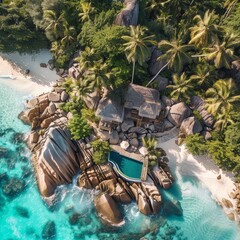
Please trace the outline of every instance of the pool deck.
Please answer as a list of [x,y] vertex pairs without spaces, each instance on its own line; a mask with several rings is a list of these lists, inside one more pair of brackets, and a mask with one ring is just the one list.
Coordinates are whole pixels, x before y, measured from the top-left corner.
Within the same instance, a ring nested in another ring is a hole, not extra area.
[[118,145],[110,145],[111,149],[126,157],[131,158],[135,160],[139,161],[143,163],[143,166],[141,176],[141,181],[146,181],[147,179],[148,166],[148,162],[146,158],[144,158],[144,156],[140,154],[134,153],[133,153],[126,151],[123,149]]

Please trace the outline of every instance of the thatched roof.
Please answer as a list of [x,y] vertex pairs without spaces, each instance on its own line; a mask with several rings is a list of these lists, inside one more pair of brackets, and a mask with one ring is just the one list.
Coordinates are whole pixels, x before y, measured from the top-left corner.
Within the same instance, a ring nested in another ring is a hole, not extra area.
[[139,111],[139,116],[154,119],[159,115],[161,108],[159,91],[149,88],[138,85],[133,84],[129,84],[128,90],[126,94],[124,107],[130,109],[135,109]]
[[124,118],[124,107],[121,105],[119,100],[112,100],[106,97],[105,97],[100,100],[96,113],[96,115],[102,119],[102,120],[111,122],[113,121],[117,122],[122,123]]

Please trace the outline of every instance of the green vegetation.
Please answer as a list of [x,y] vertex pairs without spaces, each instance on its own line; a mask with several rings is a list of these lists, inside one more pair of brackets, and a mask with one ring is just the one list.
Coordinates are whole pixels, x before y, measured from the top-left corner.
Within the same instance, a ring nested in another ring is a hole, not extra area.
[[68,127],[71,133],[73,139],[75,140],[84,139],[84,138],[89,136],[90,135],[92,130],[91,129],[88,124],[86,120],[78,114],[73,115],[73,118],[70,119],[68,123]]
[[108,154],[110,150],[109,142],[107,141],[103,141],[99,139],[97,139],[91,143],[91,145],[93,149],[93,160],[95,164],[102,164],[106,162],[107,162],[108,158]]
[[[124,91],[124,87],[133,80],[137,84],[147,85],[153,87],[157,85],[155,79],[159,73],[168,77],[171,83],[164,93],[178,100],[188,102],[190,96],[195,95],[202,97],[206,101],[208,110],[215,118],[214,132],[211,140],[206,141],[199,135],[187,137],[186,144],[190,151],[196,154],[207,153],[221,166],[231,170],[240,175],[237,133],[239,129],[239,121],[240,115],[237,111],[240,97],[239,83],[231,68],[232,61],[240,57],[240,20],[239,16],[240,2],[236,0],[208,0],[204,1],[180,0],[165,1],[153,0],[139,0],[140,10],[139,25],[135,27],[129,27],[117,26],[113,24],[117,15],[123,7],[122,1],[82,0],[25,0],[4,0],[0,5],[0,50],[5,52],[14,51],[33,51],[48,46],[53,54],[57,68],[67,68],[70,61],[74,59],[75,53],[81,53],[74,61],[80,64],[77,80],[68,78],[64,84],[72,100],[61,107],[63,110],[72,112],[73,117],[69,122],[69,127],[75,139],[87,136],[90,132],[89,119],[98,122],[93,117],[95,111],[86,110],[85,99],[94,91],[102,95],[105,87],[110,91],[109,95],[116,95]],[[163,53],[158,59],[164,65],[155,76],[151,76],[149,69],[149,58],[154,48],[159,50]],[[227,136],[232,136],[233,141]]]

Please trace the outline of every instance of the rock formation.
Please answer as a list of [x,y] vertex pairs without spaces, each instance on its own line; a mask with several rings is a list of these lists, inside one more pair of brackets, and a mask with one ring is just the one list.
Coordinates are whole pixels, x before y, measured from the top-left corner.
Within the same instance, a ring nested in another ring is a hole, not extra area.
[[136,26],[138,22],[139,9],[139,5],[138,0],[126,0],[124,1],[125,7],[117,16],[115,22],[116,25],[127,26],[127,27],[131,25],[134,26]]

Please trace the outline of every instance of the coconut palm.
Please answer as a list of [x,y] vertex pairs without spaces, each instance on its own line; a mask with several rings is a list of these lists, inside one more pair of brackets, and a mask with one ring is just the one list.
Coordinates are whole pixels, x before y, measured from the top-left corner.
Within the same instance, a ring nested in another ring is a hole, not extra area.
[[124,42],[126,56],[128,61],[133,63],[132,79],[131,82],[133,82],[135,71],[135,65],[137,61],[141,66],[150,56],[151,54],[150,48],[149,50],[149,45],[155,44],[155,42],[153,39],[153,35],[149,36],[145,36],[146,31],[146,27],[136,26],[137,27],[130,26],[130,36],[122,36],[122,37],[126,42],[125,44]]
[[194,44],[199,47],[206,46],[209,44],[214,43],[218,40],[218,36],[222,29],[221,27],[216,24],[217,16],[218,15],[215,15],[214,11],[210,12],[208,9],[205,13],[203,18],[199,15],[195,15],[194,20],[198,23],[194,26],[190,28],[191,36],[190,44]]
[[66,22],[64,25],[64,29],[63,33],[64,37],[61,40],[62,45],[65,46],[70,46],[76,39],[76,31],[74,27],[73,26],[69,26]]
[[86,22],[86,21],[90,20],[90,15],[93,13],[94,9],[91,5],[91,3],[85,2],[84,2],[80,4],[81,12],[80,14],[79,12],[79,17],[80,17],[82,22]]
[[234,54],[234,47],[239,46],[240,42],[240,40],[236,35],[232,34],[227,34],[224,39],[224,40],[221,44],[219,43],[214,44],[213,46],[205,49],[207,53],[205,54],[204,55],[206,59],[207,60],[211,61],[213,60],[216,68],[221,68],[223,67],[229,69],[231,68],[231,62],[237,58]]
[[58,56],[61,56],[59,55],[63,54],[63,50],[62,45],[60,41],[56,41],[52,42],[50,51],[53,53],[54,58],[56,58],[57,60]]
[[76,61],[80,64],[80,68],[82,71],[86,71],[88,68],[92,67],[94,60],[96,60],[96,56],[95,51],[93,48],[86,47],[85,50],[80,52],[80,56],[76,58],[75,57],[75,61]]
[[56,39],[62,35],[63,29],[64,13],[63,13],[58,16],[57,15],[53,10],[45,10],[43,15],[44,19],[45,24],[46,22],[46,26],[45,30],[53,33]]
[[93,67],[88,68],[88,72],[85,77],[90,83],[91,88],[97,90],[99,93],[102,88],[103,87],[110,88],[110,84],[109,79],[110,81],[111,74],[109,71],[108,65],[101,60],[97,61],[95,61]]
[[215,130],[219,131],[223,131],[227,126],[227,125],[232,124],[234,124],[234,122],[232,118],[231,117],[229,112],[222,112],[224,113],[220,113],[217,117],[216,121],[214,125]]
[[179,100],[188,99],[191,94],[191,93],[193,89],[193,85],[191,83],[191,79],[187,79],[186,73],[185,72],[180,75],[174,74],[172,79],[174,84],[175,85],[168,85],[167,88],[171,89],[171,93],[170,94],[174,99]]
[[92,92],[92,88],[89,80],[88,80],[81,78],[78,80],[73,80],[72,83],[71,88],[72,86],[72,90],[70,94],[71,98],[76,102],[83,102],[86,97]]
[[227,79],[229,80],[223,79],[221,79],[214,83],[213,87],[208,89],[206,92],[206,98],[207,108],[209,112],[216,116],[220,114],[228,114],[233,107],[236,102],[240,101],[240,95],[236,95],[236,96],[233,95],[234,83],[232,79]]
[[222,18],[222,20],[223,20],[229,16],[230,16],[231,13],[235,7],[238,2],[238,0],[226,0],[224,3],[224,8],[225,6],[226,10]]
[[195,48],[194,47],[193,45],[186,45],[182,44],[181,40],[174,40],[170,42],[171,41],[162,40],[161,42],[160,40],[159,46],[160,50],[162,50],[166,52],[157,59],[159,60],[166,59],[168,63],[168,67],[172,69],[173,71],[178,73],[182,72],[184,66],[187,64],[191,63],[192,61],[191,55],[188,52]]

